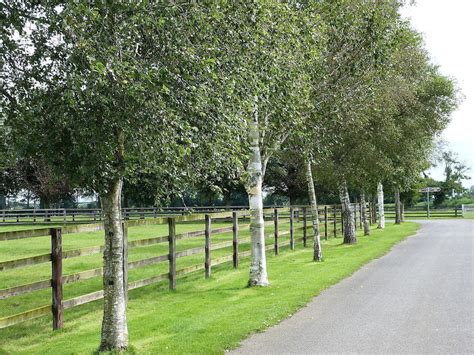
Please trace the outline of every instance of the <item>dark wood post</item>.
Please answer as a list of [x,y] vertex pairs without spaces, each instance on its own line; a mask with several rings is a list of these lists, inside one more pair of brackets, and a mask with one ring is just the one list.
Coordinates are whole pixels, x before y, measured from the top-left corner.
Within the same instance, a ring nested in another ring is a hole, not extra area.
[[126,302],[128,302],[128,228],[126,223],[122,221],[123,239],[123,286],[125,298]]
[[368,222],[369,220],[369,225],[372,225],[372,216],[371,205],[369,201],[368,206],[368,212],[367,212],[369,217]]
[[333,210],[333,233],[335,239],[337,236],[337,212],[336,205],[334,205]]
[[64,323],[63,316],[63,306],[62,302],[63,298],[62,266],[62,231],[58,228],[50,228],[51,242],[51,253],[52,275],[52,307],[53,331],[62,328]]
[[353,207],[354,213],[354,223],[355,229],[356,231],[358,227],[357,212],[357,203],[354,203],[354,209]]
[[205,278],[209,278],[211,275],[211,249],[210,251],[211,245],[211,219],[210,215],[205,215]]
[[279,253],[279,220],[278,213],[279,213],[278,209],[275,208],[274,211],[274,249],[275,255],[278,255]]
[[290,249],[293,250],[295,249],[294,234],[294,212],[293,208],[290,208]]
[[324,221],[325,229],[324,234],[325,240],[328,240],[328,207],[329,206],[325,205],[324,210]]
[[233,226],[233,267],[236,268],[238,267],[238,217],[237,212],[232,212]]
[[303,242],[303,246],[306,247],[307,245],[307,214],[306,207],[303,207]]
[[376,203],[373,202],[372,204],[372,208],[373,222],[374,224],[377,223],[377,208]]
[[363,227],[363,215],[364,211],[363,210],[365,207],[362,202],[359,205],[360,209],[359,218],[360,225],[360,229],[364,228]]
[[341,219],[341,233],[343,236],[344,232],[344,214],[342,208],[342,204],[341,206],[341,215],[340,213]]
[[456,205],[455,208],[455,217],[458,217],[458,210]]
[[176,290],[176,221],[174,217],[169,217],[168,220],[169,232],[168,236],[169,246],[169,290]]

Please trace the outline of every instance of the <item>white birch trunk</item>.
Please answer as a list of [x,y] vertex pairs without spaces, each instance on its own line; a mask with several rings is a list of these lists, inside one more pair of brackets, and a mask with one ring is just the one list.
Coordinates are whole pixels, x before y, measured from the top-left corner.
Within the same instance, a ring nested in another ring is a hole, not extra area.
[[128,348],[128,333],[126,315],[126,309],[127,281],[125,276],[124,267],[128,261],[125,259],[124,246],[127,241],[124,238],[121,215],[121,202],[122,180],[117,180],[110,186],[110,190],[101,196],[102,207],[104,215],[105,243],[105,248],[103,257],[104,263],[103,285],[104,295],[104,311],[103,316],[100,351],[115,350],[123,350]]
[[314,244],[313,261],[322,261],[322,252],[320,240],[320,234],[319,221],[317,200],[314,185],[311,166],[311,162],[308,158],[306,168],[307,166],[307,174],[308,190],[311,209],[312,217],[312,223],[314,239]]
[[402,209],[400,199],[400,190],[397,186],[394,190],[395,204],[395,224],[401,224],[402,218]]
[[366,198],[365,193],[363,190],[361,193],[361,198],[360,196],[361,201],[362,209],[361,207],[362,213],[362,218],[364,230],[364,234],[365,236],[369,236],[370,234],[370,225],[368,217],[367,219],[366,204]]
[[249,134],[251,149],[251,158],[247,169],[248,177],[246,184],[246,188],[249,198],[251,243],[251,260],[250,269],[249,286],[265,286],[269,285],[266,261],[264,227],[262,190],[263,176],[263,169],[259,139],[258,116],[256,111],[255,116],[249,124]]
[[358,242],[356,237],[354,215],[350,205],[350,199],[347,186],[347,182],[343,178],[339,184],[339,193],[341,204],[343,216],[344,232],[344,244],[353,244]]
[[378,224],[377,228],[379,229],[383,229],[385,228],[385,224],[384,203],[384,199],[383,186],[381,182],[379,182],[377,188],[378,209]]

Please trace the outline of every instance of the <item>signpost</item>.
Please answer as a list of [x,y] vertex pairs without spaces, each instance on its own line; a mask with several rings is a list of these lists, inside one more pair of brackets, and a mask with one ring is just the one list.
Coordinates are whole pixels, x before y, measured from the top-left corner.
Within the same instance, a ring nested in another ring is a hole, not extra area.
[[420,192],[424,192],[426,193],[427,201],[427,218],[430,218],[430,193],[434,192],[438,192],[441,191],[441,188],[437,187],[427,187],[419,190]]

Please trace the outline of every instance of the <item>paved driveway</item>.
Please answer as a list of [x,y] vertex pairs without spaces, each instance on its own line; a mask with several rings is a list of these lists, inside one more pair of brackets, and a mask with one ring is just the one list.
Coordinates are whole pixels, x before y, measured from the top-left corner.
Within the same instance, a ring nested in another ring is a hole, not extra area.
[[314,353],[444,353],[474,354],[473,336],[474,302],[473,296],[474,220],[435,220],[422,222],[420,233],[395,246],[389,254],[368,264],[353,275],[320,294],[307,306],[290,318],[260,334],[253,335],[243,343],[241,347],[231,353],[240,354]]

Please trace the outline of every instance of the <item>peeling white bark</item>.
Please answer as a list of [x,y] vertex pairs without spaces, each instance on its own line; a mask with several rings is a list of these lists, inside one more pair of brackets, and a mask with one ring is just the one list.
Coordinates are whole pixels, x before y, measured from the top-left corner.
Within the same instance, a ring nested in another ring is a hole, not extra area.
[[384,203],[384,197],[383,186],[381,182],[379,182],[377,188],[378,209],[378,224],[377,228],[379,229],[383,229],[385,228],[385,224]]
[[316,261],[322,261],[322,252],[320,240],[320,234],[319,221],[318,208],[316,194],[314,186],[314,182],[312,174],[311,162],[308,158],[306,166],[306,170],[309,196],[312,217],[313,237],[314,235],[313,260]]
[[361,208],[362,214],[362,218],[364,230],[364,234],[365,236],[369,236],[370,234],[370,225],[368,217],[367,219],[366,202],[366,198],[365,193],[363,190],[360,197],[361,199],[362,210]]
[[124,234],[122,229],[121,210],[121,201],[122,181],[120,179],[111,185],[109,192],[101,196],[102,207],[104,215],[105,240],[103,285],[104,295],[104,311],[103,316],[100,351],[113,350],[123,350],[128,348],[128,333],[126,315],[126,293],[127,282],[124,271],[124,266],[127,261],[124,256]]
[[395,224],[401,224],[402,218],[402,210],[400,198],[400,191],[398,187],[397,186],[394,190],[395,204]]
[[355,228],[354,214],[352,209],[350,205],[350,199],[348,191],[347,184],[346,180],[343,178],[339,184],[339,193],[343,215],[344,233],[344,244],[352,244],[357,243]]
[[259,137],[258,116],[256,111],[254,117],[249,124],[249,134],[251,150],[251,156],[249,164],[247,168],[248,178],[246,182],[246,188],[249,198],[251,243],[251,262],[250,269],[249,286],[265,286],[269,285],[267,271],[265,247],[263,208],[262,188],[263,176],[263,170]]

